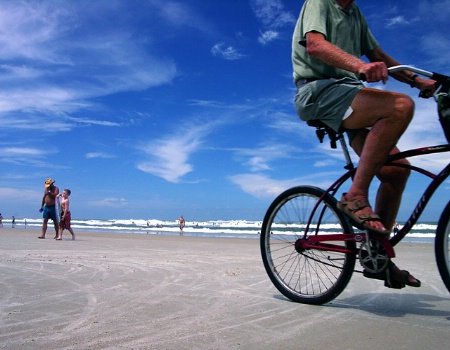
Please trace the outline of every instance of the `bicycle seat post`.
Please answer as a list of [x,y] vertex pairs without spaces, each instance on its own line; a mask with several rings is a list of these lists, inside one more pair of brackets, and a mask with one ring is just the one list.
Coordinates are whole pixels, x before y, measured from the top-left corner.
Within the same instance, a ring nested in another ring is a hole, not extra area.
[[346,162],[344,168],[348,170],[352,170],[355,168],[350,156],[346,141],[345,140],[344,134],[342,131],[336,132],[321,121],[319,120],[310,120],[306,122],[310,126],[316,128],[316,135],[321,143],[322,143],[325,135],[329,135],[328,136],[330,140],[330,145],[332,149],[336,149],[336,141],[339,140],[343,151]]
[[346,160],[346,166],[344,166],[345,169],[350,170],[354,169],[354,165],[351,159],[345,138],[342,132],[340,135],[339,140]]

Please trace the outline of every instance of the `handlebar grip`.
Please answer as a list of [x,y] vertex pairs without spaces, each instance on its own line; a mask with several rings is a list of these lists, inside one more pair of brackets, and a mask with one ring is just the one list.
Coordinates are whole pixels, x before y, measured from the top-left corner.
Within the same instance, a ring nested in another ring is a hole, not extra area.
[[364,82],[367,81],[367,78],[365,74],[364,73],[360,73],[359,76],[359,80],[364,81]]

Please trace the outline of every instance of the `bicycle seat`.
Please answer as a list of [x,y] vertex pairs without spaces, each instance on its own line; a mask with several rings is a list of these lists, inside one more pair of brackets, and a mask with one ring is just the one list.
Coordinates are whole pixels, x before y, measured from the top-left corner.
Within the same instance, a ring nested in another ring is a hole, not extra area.
[[320,120],[318,119],[314,119],[316,120],[308,120],[307,122],[308,126],[319,128],[324,128],[328,129],[329,127]]
[[330,144],[331,148],[335,149],[337,147],[336,145],[336,141],[340,139],[342,136],[342,132],[337,132],[335,131],[320,120],[308,120],[307,122],[308,126],[315,127],[316,129],[316,135],[321,143],[323,143],[323,138],[324,140],[325,135],[328,135],[330,140]]

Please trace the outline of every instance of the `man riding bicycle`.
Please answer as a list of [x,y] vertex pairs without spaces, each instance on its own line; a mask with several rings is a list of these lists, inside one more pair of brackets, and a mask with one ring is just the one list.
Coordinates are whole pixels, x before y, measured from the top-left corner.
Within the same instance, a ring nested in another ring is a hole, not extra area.
[[[368,27],[366,20],[353,0],[306,0],[303,6],[295,28],[292,46],[292,57],[294,72],[294,81],[298,89],[295,98],[295,105],[300,118],[305,121],[318,119],[336,131],[342,129],[347,131],[351,146],[361,158],[352,184],[348,192],[344,194],[338,206],[346,215],[369,231],[388,236],[395,222],[402,196],[410,171],[403,168],[382,166],[388,155],[399,152],[396,144],[412,119],[414,111],[414,103],[409,96],[395,92],[364,87],[359,78],[363,77],[368,83],[379,82],[387,83],[388,77],[387,67],[400,64],[382,50]],[[391,263],[387,271],[380,274],[365,272],[366,277],[385,280],[388,286],[398,288],[407,285],[419,287],[420,281]],[[394,78],[420,90],[429,98],[435,90],[435,81],[421,78],[409,72],[403,71],[392,73]],[[381,183],[377,193],[374,212],[368,201],[369,186],[376,175]],[[370,62],[361,61],[361,56],[366,56]],[[403,159],[396,162],[408,163]]]

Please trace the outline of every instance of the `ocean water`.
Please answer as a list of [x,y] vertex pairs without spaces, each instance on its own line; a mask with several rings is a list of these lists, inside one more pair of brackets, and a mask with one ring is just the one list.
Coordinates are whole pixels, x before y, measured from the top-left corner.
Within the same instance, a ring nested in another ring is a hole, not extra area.
[[[136,219],[118,220],[72,220],[71,224],[74,231],[131,234],[150,234],[181,235],[177,220],[169,221]],[[186,236],[213,237],[236,238],[249,238],[258,239],[261,231],[262,221],[234,220],[214,220],[210,221],[186,221],[186,225],[182,233]],[[433,243],[437,226],[437,223],[419,223],[414,226],[412,231],[407,235],[403,241],[408,242],[421,242]],[[42,225],[42,219],[24,219],[16,220],[16,228],[40,229]],[[296,224],[288,225],[283,224],[283,228],[287,234],[293,233],[301,226]],[[337,232],[335,225],[329,225],[327,228],[328,233]],[[4,227],[11,227],[11,220],[3,220]],[[53,230],[53,226],[50,221],[49,230]]]

